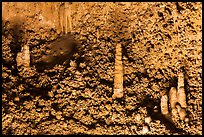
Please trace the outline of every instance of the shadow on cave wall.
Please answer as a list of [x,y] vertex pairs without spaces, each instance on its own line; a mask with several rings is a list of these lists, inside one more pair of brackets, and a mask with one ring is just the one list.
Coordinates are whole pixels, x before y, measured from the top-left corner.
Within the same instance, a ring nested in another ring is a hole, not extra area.
[[[17,83],[16,81],[13,86],[9,86],[9,84],[8,83],[7,87],[2,87],[3,93],[6,94],[7,94],[7,90],[15,89],[20,85],[22,84],[27,88],[20,93],[15,92],[9,93],[7,100],[7,101],[14,100],[14,98],[19,96],[19,94],[23,94],[27,92],[29,92],[33,97],[37,96],[41,96],[43,98],[47,99],[48,97],[48,91],[52,88],[48,87],[44,87],[38,88],[29,82],[26,81],[27,79],[20,76],[18,71],[16,58],[18,52],[21,52],[21,49],[24,44],[26,44],[25,32],[24,27],[24,20],[21,18],[17,19],[16,17],[15,19],[9,20],[2,20],[2,38],[3,36],[7,39],[6,40],[10,41],[8,44],[8,48],[10,48],[10,52],[8,53],[2,51],[3,53],[1,54],[9,54],[11,55],[11,59],[5,58],[2,57],[2,65],[9,69],[10,71],[11,69],[11,73],[10,75],[15,77],[17,79]],[[13,101],[19,106],[25,101],[27,100],[31,100],[33,98],[30,96],[21,96],[20,101],[18,102]],[[11,78],[7,78],[2,80],[3,83],[7,83],[11,82]],[[34,77],[30,78],[33,82],[35,81],[36,82],[39,76],[40,75],[35,75]],[[7,106],[4,101],[3,106],[7,107],[5,106]]]
[[16,59],[17,53],[21,51],[21,47],[24,43],[23,39],[24,35],[23,26],[22,28],[23,20],[19,19],[13,19],[15,20],[8,21],[2,20],[2,36],[9,38],[9,36],[10,34],[12,38],[10,43],[9,45],[11,52],[10,54],[12,54],[12,61],[10,61],[3,59],[2,60],[3,65],[7,67],[12,71],[12,75],[16,76],[18,75],[17,64]]

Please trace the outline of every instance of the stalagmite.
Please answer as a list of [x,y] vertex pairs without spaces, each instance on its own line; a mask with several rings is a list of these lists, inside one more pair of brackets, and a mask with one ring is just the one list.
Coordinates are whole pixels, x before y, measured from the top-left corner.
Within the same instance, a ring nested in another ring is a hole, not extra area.
[[113,99],[118,98],[122,98],[123,96],[123,71],[122,56],[122,49],[121,44],[117,44],[116,47],[115,66],[115,71],[114,86],[114,94],[112,96]]
[[171,88],[169,92],[169,96],[170,104],[172,109],[176,108],[177,98],[177,91],[175,87],[171,87]]
[[161,99],[161,105],[160,103],[161,107],[161,112],[163,115],[167,115],[169,113],[168,108],[168,96],[166,94],[162,96]]
[[179,115],[181,120],[184,120],[186,116],[186,111],[183,107],[182,109],[180,105],[176,105],[177,111],[178,109],[178,113]]
[[177,101],[177,91],[175,87],[171,87],[171,88],[169,92],[169,100],[171,107],[171,112],[172,116],[176,117],[177,115],[176,105]]
[[181,72],[179,72],[178,75],[178,89],[177,96],[177,100],[180,105],[179,107],[178,105],[178,112],[181,120],[184,120],[186,115],[186,110],[185,110],[187,106],[186,100],[186,96],[184,88],[184,74]]
[[17,55],[16,62],[17,60],[17,66],[19,67],[23,66],[26,67],[30,67],[30,57],[29,46],[28,45],[24,45],[24,47],[22,47],[21,53],[20,51]]
[[24,47],[22,47],[21,52],[17,53],[16,62],[17,62],[17,66],[19,73],[19,75],[25,77],[29,77],[35,74],[32,72],[30,71],[32,71],[30,67],[30,54],[29,47],[28,45],[24,45]]
[[186,96],[184,88],[184,76],[182,72],[179,72],[178,77],[178,86],[177,90],[178,88],[177,96],[178,102],[181,106],[182,108],[186,108],[187,107],[186,100]]

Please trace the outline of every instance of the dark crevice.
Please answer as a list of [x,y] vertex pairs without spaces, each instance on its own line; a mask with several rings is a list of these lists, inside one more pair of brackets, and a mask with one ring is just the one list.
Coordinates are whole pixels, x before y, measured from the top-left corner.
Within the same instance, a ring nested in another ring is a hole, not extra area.
[[169,87],[177,87],[178,79],[177,77],[172,77],[169,82]]
[[100,79],[100,83],[109,87],[113,87],[114,82],[112,81],[111,81],[104,79]]
[[135,63],[135,60],[129,57],[129,53],[127,47],[123,46],[122,47],[122,55],[128,58],[128,62],[131,63]]
[[62,109],[59,108],[59,104],[57,103],[52,103],[51,107],[55,110],[58,111]]
[[180,13],[181,15],[181,11],[185,9],[181,6],[180,5],[177,1],[176,3],[176,7],[179,14]]

